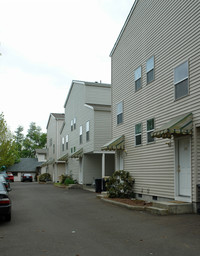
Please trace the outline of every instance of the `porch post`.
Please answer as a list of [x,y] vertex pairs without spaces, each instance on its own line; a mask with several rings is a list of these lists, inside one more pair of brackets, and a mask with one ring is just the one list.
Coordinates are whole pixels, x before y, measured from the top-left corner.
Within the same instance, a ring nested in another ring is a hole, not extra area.
[[102,153],[102,180],[101,187],[103,191],[103,178],[105,175],[105,153]]

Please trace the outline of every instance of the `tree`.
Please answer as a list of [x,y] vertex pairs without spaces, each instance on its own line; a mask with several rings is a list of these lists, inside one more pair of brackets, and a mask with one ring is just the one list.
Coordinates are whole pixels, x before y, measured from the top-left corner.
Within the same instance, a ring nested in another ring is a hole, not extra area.
[[19,126],[15,132],[16,135],[14,136],[18,151],[19,151],[19,153],[21,152],[24,139],[24,135],[23,132],[24,128],[21,126]]
[[4,118],[4,116],[2,112],[0,115],[0,168],[1,166],[5,166],[7,167],[12,165],[16,162],[19,161],[19,156],[17,146],[15,142],[11,133],[7,127],[7,124]]
[[[23,139],[22,144],[20,141],[21,145],[21,148],[20,155],[22,158],[31,157],[35,157],[35,150],[39,148],[44,148],[46,144],[47,137],[46,133],[42,133],[41,130],[42,129],[38,126],[36,126],[36,123],[32,122],[29,127],[26,137],[24,138]],[[18,129],[18,133],[20,130],[21,129]],[[18,139],[19,137],[18,135],[18,137],[16,136]]]

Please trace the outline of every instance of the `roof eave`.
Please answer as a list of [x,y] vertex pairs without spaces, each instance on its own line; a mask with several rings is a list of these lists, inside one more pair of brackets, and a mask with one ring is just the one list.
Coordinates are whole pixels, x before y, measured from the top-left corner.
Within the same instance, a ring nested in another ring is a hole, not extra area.
[[117,39],[114,45],[114,47],[113,47],[111,52],[109,56],[112,57],[113,54],[123,34],[127,25],[134,10],[136,5],[139,0],[135,0],[135,2],[134,2],[132,7],[129,13],[123,26]]

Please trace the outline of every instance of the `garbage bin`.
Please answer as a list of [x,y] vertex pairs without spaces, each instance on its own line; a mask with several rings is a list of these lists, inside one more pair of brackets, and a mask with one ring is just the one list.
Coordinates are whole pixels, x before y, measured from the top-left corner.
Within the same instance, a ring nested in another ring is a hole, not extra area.
[[102,190],[101,185],[102,187],[101,183],[102,185],[102,179],[95,179],[95,192],[97,193],[101,193]]

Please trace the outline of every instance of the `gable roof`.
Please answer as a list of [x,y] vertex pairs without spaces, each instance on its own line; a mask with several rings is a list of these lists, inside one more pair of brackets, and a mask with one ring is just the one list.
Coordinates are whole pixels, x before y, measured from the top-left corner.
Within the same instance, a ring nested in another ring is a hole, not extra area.
[[85,81],[73,80],[70,87],[67,97],[65,102],[64,107],[65,108],[67,104],[69,98],[74,84],[76,83],[77,84],[89,86],[102,87],[111,87],[111,84],[95,82],[89,82]]
[[118,37],[111,52],[109,56],[112,57],[113,54],[123,34],[130,19],[135,8],[137,3],[138,3],[139,0],[135,0],[131,9],[122,28]]
[[63,113],[50,113],[48,121],[46,128],[47,130],[48,128],[48,127],[50,120],[52,116],[57,120],[64,120],[65,118],[65,114]]
[[40,166],[42,163],[43,162],[38,162],[37,158],[21,158],[19,163],[17,163],[10,167],[8,167],[6,171],[13,172],[36,172],[36,168]]

